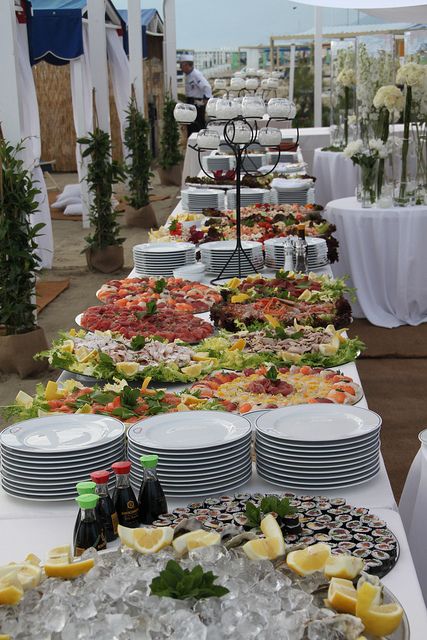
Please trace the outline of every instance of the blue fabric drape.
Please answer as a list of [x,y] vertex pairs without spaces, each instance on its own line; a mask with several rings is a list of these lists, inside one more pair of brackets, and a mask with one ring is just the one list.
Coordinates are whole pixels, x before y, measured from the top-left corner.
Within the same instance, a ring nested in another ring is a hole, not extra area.
[[58,10],[35,10],[29,25],[29,40],[32,65],[42,60],[57,65],[67,64],[71,60],[75,59],[83,54],[82,15],[80,9],[62,9]]

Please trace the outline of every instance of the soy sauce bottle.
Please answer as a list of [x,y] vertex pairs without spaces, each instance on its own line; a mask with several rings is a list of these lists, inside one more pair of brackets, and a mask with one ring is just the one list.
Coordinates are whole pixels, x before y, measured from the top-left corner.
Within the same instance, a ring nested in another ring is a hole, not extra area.
[[81,512],[81,519],[76,532],[76,537],[74,547],[74,555],[79,556],[87,549],[93,547],[98,550],[106,549],[106,541],[104,533],[98,521],[96,513],[96,509],[99,498],[97,494],[85,494],[77,497],[76,500],[79,505]]
[[[94,494],[96,486],[95,482],[89,481],[83,481],[76,484],[76,489],[78,496],[90,494]],[[73,545],[75,548],[76,540],[76,535],[81,519],[81,509],[79,509],[75,523],[73,535]]]
[[126,527],[135,528],[139,527],[139,517],[138,504],[132,487],[130,486],[129,475],[131,467],[131,462],[127,461],[121,461],[112,464],[112,468],[116,475],[116,486],[112,495],[112,499],[117,515],[119,524]]
[[167,513],[167,502],[162,488],[160,482],[157,477],[156,468],[158,461],[158,455],[144,455],[139,458],[144,471],[143,481],[140,489],[138,501],[139,513],[139,519],[142,524],[149,524],[158,519],[159,515]]
[[107,542],[110,542],[116,539],[118,535],[117,530],[118,520],[116,511],[112,500],[108,491],[108,481],[111,473],[105,470],[101,470],[90,473],[91,480],[96,484],[94,493],[95,492],[99,497],[97,508],[97,513],[104,529],[105,535]]

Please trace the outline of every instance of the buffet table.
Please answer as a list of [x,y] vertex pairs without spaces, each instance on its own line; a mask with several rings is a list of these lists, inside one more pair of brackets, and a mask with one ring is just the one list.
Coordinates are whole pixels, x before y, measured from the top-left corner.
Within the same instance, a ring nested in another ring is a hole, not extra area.
[[345,157],[342,152],[326,151],[322,151],[322,147],[314,150],[313,171],[313,175],[316,176],[316,203],[325,206],[331,201],[337,199],[355,195],[355,191],[357,186],[357,167],[350,159]]
[[423,206],[363,209],[354,196],[329,202],[325,217],[337,227],[336,236],[340,244],[339,253],[339,262],[333,265],[334,277],[350,276],[349,284],[357,289],[358,304],[353,306],[353,316],[358,317],[365,316],[373,324],[389,328],[396,327],[404,324],[417,325],[427,321],[427,272],[424,266],[425,246],[424,242],[427,235],[427,207]]

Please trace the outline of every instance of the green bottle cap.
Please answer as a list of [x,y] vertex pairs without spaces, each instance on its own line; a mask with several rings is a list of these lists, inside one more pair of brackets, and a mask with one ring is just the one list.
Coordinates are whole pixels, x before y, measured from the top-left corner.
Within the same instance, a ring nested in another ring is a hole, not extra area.
[[158,455],[154,454],[150,455],[142,455],[140,458],[140,462],[143,467],[148,468],[154,468],[157,466],[158,460]]
[[95,482],[89,481],[83,481],[76,484],[76,490],[79,496],[82,495],[87,494],[91,494],[95,492],[96,484]]
[[75,499],[81,509],[92,509],[96,507],[99,499],[99,496],[96,494],[82,494],[84,495],[80,495]]

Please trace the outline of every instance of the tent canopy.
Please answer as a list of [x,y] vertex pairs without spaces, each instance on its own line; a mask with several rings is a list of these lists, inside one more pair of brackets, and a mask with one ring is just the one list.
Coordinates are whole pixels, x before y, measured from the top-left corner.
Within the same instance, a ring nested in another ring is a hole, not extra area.
[[420,7],[426,4],[423,0],[295,0],[298,4],[313,5],[311,6],[338,8],[367,10],[374,9],[402,8],[409,7]]
[[[143,56],[146,57],[148,48],[147,41],[147,35],[162,36],[163,34],[163,22],[157,10],[155,9],[142,9],[141,12],[142,39],[143,49]],[[120,9],[118,12],[126,24],[128,23],[128,11],[125,9]]]
[[[28,32],[31,61],[33,65],[42,60],[55,65],[67,64],[72,60],[79,58],[84,52],[83,45],[82,20],[86,13],[87,5],[86,0],[32,0],[33,13],[28,22]],[[126,25],[122,18],[113,5],[111,1],[107,0],[106,5],[106,22],[112,24],[122,29],[123,35],[126,36]],[[126,50],[127,47],[127,38],[124,36],[123,43]]]

